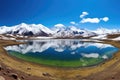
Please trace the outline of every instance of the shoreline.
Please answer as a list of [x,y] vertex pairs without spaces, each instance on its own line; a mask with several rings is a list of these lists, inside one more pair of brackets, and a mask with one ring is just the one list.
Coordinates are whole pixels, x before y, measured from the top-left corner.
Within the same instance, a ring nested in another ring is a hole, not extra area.
[[[46,80],[53,79],[54,80],[63,80],[61,79],[68,80],[74,80],[72,79],[77,80],[83,79],[85,78],[87,80],[91,80],[86,78],[90,78],[92,75],[94,78],[93,80],[97,80],[99,79],[95,78],[98,77],[101,75],[99,74],[104,72],[104,74],[105,75],[106,75],[105,72],[106,73],[110,75],[110,72],[109,71],[107,72],[106,71],[108,67],[109,67],[116,63],[116,62],[120,62],[118,61],[120,60],[115,58],[119,58],[120,54],[120,51],[116,53],[115,54],[112,59],[111,59],[107,61],[104,62],[106,63],[102,63],[96,66],[92,67],[81,68],[73,69],[66,69],[54,68],[53,70],[53,68],[37,65],[36,64],[32,65],[32,63],[30,63],[22,61],[15,60],[9,56],[8,55],[4,55],[8,53],[4,50],[2,50],[4,54],[1,54],[0,55],[0,61],[4,63],[6,65],[10,67],[15,69],[16,70],[29,74],[33,75],[32,76],[44,77],[45,79]],[[119,44],[117,45],[115,41],[105,42],[107,41],[103,42],[104,43],[112,44],[114,46],[118,48],[120,48]],[[45,72],[50,74],[52,76],[48,78],[50,79],[47,78],[49,77],[43,76],[43,72],[44,74]],[[1,47],[5,46],[6,45],[2,45],[2,46],[0,44],[0,48],[4,49]],[[28,67],[32,69],[31,70],[27,70],[28,66],[30,66]],[[100,79],[99,80],[104,80],[105,79],[101,79],[104,77],[100,77]],[[16,43],[14,42],[9,45],[12,45],[13,43],[16,44],[19,42]],[[110,76],[106,76],[107,77],[112,77]],[[1,59],[4,58],[4,60]],[[16,64],[16,66],[13,65]],[[120,64],[118,65],[119,67],[120,65]],[[0,52],[1,53],[1,49]],[[22,67],[21,65],[22,63]],[[116,71],[118,71],[117,69]],[[97,76],[98,74],[99,76]]]

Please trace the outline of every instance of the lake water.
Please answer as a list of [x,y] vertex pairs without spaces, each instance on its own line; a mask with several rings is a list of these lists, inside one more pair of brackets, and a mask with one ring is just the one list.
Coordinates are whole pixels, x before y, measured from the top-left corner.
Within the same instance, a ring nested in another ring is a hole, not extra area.
[[84,42],[78,39],[59,39],[54,39],[52,40],[26,40],[21,42],[27,42],[27,44],[22,44],[18,45],[10,46],[5,47],[6,51],[7,49],[8,54],[17,58],[23,60],[30,62],[39,64],[48,66],[63,67],[80,67],[93,66],[98,64],[102,62],[111,58],[112,58],[113,54],[117,52],[118,50],[119,49],[111,45],[107,44],[98,43],[90,42]]

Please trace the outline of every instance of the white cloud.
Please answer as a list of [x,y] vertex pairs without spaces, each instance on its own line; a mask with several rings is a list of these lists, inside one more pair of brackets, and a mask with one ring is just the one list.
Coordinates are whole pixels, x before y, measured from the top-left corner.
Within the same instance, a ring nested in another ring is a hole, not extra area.
[[57,24],[53,26],[56,26],[54,27],[61,28],[66,26],[62,24]]
[[86,12],[82,12],[82,15],[81,13],[80,18],[83,18],[90,13]]
[[74,25],[77,24],[73,21],[72,21],[69,23]]
[[93,53],[87,54],[83,53],[82,56],[88,58],[98,58],[99,56],[99,54],[97,53]]
[[102,18],[102,20],[106,22],[110,19],[108,17],[106,17]]
[[86,12],[82,12],[82,15],[81,13],[80,18],[83,18],[90,13]]
[[100,23],[102,21],[106,22],[110,19],[108,17],[98,18],[83,18],[87,15],[89,15],[89,13],[87,12],[82,12],[82,15],[81,13],[80,18],[83,19],[79,22],[82,23]]
[[84,18],[79,22],[84,23],[99,23],[100,21],[100,19],[98,18]]
[[84,23],[100,23],[102,21],[106,22],[110,19],[107,17],[103,17],[105,18],[84,18],[79,22]]

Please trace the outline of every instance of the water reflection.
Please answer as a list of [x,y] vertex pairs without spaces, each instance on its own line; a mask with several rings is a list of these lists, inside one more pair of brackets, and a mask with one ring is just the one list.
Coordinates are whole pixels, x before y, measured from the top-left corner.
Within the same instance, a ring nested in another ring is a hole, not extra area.
[[9,54],[14,56],[27,61],[43,64],[47,65],[58,66],[67,66],[75,67],[72,65],[79,66],[87,66],[97,64],[107,59],[111,58],[114,53],[118,51],[118,49],[111,45],[107,44],[98,43],[90,42],[84,42],[78,39],[74,40],[70,39],[66,40],[58,39],[56,39],[52,40],[27,40],[22,42],[27,42],[27,44],[22,44],[18,45],[10,46],[5,47]]
[[[6,50],[12,50],[25,54],[29,52],[35,52],[33,53],[38,52],[40,52],[41,53],[46,50],[50,48],[52,48],[56,51],[58,52],[62,52],[66,50],[67,49],[71,51],[73,51],[77,49],[78,48],[87,48],[91,46],[97,47],[97,48],[101,49],[111,47],[112,48],[113,47],[114,49],[114,46],[107,44],[95,43],[89,42],[85,42],[78,40],[36,40],[30,41],[31,40],[27,41],[23,41],[23,42],[27,42],[27,44],[16,45],[12,46],[5,47]],[[74,54],[73,52],[72,54]]]

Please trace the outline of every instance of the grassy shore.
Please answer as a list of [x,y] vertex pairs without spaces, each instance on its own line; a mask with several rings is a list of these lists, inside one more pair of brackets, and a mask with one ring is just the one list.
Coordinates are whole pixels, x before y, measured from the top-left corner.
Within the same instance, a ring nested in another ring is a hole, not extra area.
[[[45,66],[35,64],[31,63],[30,63],[16,59],[9,56],[3,48],[3,46],[11,45],[16,44],[20,44],[20,43],[13,41],[6,41],[0,40],[0,63],[2,63],[10,67],[15,70],[28,74],[30,74],[32,76],[41,77],[39,78],[44,78],[46,80],[51,80],[49,79],[54,80],[112,80],[112,79],[116,80],[120,80],[120,76],[119,78],[120,72],[120,51],[116,53],[112,59],[101,64],[93,67],[81,68],[77,68],[73,69],[75,68],[70,69],[64,68],[56,68]],[[113,45],[119,48],[120,48],[120,42],[114,41],[104,41],[104,43],[112,44]],[[43,74],[46,73],[48,74]]]

